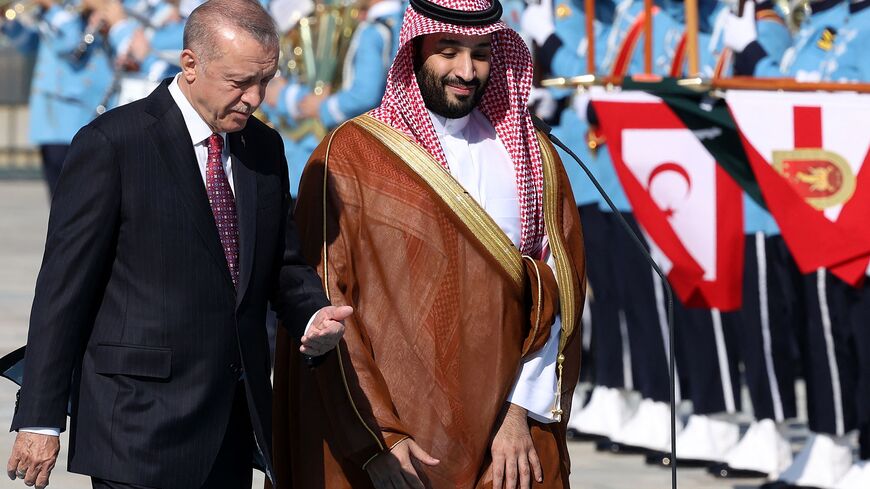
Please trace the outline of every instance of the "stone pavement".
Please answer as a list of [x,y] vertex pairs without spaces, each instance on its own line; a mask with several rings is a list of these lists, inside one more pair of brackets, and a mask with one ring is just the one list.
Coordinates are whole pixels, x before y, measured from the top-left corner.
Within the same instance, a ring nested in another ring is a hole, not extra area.
[[[25,343],[27,324],[37,274],[42,255],[48,215],[47,195],[42,183],[34,181],[0,181],[0,280],[0,356]],[[591,443],[571,442],[570,447],[572,462],[571,486],[581,489],[670,489],[670,470],[645,467],[641,456],[615,456],[596,453]],[[679,487],[685,489],[747,489],[757,487],[758,480],[732,484],[715,480],[699,469],[685,469],[680,472]],[[86,477],[66,473],[65,435],[62,439],[62,452],[51,480],[51,487],[59,489],[86,489],[91,487]],[[0,378],[0,428],[10,425],[16,390],[11,382]],[[14,439],[13,435],[0,429],[0,461],[4,467]],[[25,487],[21,482],[14,483],[1,476],[0,488]],[[262,488],[262,476],[256,472],[254,488]]]

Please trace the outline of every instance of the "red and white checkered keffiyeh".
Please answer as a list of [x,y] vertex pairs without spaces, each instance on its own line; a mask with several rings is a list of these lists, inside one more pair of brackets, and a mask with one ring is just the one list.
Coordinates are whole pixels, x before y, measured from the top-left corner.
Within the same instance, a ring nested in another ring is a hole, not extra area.
[[[492,65],[488,85],[478,107],[493,125],[500,140],[505,146],[515,165],[522,223],[520,252],[535,257],[540,257],[544,232],[543,207],[543,181],[541,155],[531,117],[527,108],[533,73],[531,54],[520,36],[501,21],[486,26],[459,26],[442,22],[423,16],[409,5],[405,14],[400,37],[400,48],[389,72],[385,93],[381,105],[370,113],[375,118],[406,134],[423,147],[447,169],[448,163],[424,103],[414,72],[414,37],[437,33],[453,33],[467,35],[481,35],[492,34]],[[490,7],[490,0],[434,0],[433,3],[456,10],[481,11]]]

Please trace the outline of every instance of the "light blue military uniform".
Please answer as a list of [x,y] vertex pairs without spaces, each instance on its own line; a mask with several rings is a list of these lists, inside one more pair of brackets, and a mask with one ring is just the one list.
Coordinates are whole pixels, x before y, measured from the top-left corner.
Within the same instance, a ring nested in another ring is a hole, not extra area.
[[830,79],[836,64],[835,60],[834,39],[827,36],[840,30],[846,23],[849,13],[848,2],[840,0],[824,0],[824,1],[810,3],[813,13],[804,20],[798,32],[794,37],[792,46],[788,48],[780,59],[774,54],[769,55],[759,61],[755,68],[754,75],[760,77],[794,77],[801,81],[818,81]]
[[850,4],[850,13],[845,25],[841,28],[835,41],[834,52],[836,63],[833,67],[833,72],[830,77],[832,81],[863,82],[870,82],[870,56],[866,50],[870,44],[870,0],[864,0],[860,2],[854,2]]
[[76,132],[96,115],[96,109],[108,89],[111,78],[111,67],[107,52],[101,47],[99,38],[91,45],[82,44],[85,22],[71,5],[55,5],[44,12],[36,26],[27,26],[17,21],[5,22],[0,30],[23,52],[37,52],[29,101],[30,117],[30,140],[35,145],[69,144]]
[[124,0],[124,5],[129,15],[126,20],[113,27],[110,33],[110,43],[117,53],[126,51],[134,33],[139,29],[144,29],[152,49],[146,58],[141,61],[138,73],[127,73],[131,75],[138,76],[156,82],[179,72],[177,57],[161,56],[161,53],[177,54],[182,50],[183,40],[184,20],[173,20],[172,16],[177,7],[164,0]]
[[[375,4],[369,12],[369,17],[358,25],[350,44],[343,68],[341,88],[324,100],[319,109],[319,119],[328,131],[345,121],[377,106],[383,97],[388,71],[397,50],[403,12],[401,3],[394,0],[387,0]],[[308,159],[320,141],[314,134],[307,134],[297,142],[284,136],[285,154],[289,167],[291,194],[295,197],[301,176]],[[275,107],[260,106],[271,120],[282,120],[292,127],[299,125],[297,106],[305,96],[311,93],[311,89],[299,83],[290,82],[284,89]]]

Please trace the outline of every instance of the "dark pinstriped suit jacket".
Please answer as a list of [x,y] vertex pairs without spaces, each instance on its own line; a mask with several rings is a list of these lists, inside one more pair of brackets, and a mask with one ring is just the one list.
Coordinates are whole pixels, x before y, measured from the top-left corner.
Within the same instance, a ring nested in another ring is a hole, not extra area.
[[168,79],[145,99],[108,112],[85,127],[75,136],[52,205],[46,248],[33,303],[20,404],[11,427],[64,427],[68,397],[72,398],[69,470],[110,480],[166,489],[198,488],[206,477],[222,440],[240,373],[243,369],[251,418],[259,450],[270,467],[271,397],[265,315],[270,300],[283,321],[298,338],[311,315],[328,303],[315,272],[304,264],[289,207],[288,176],[280,135],[252,117],[244,130],[229,135],[240,235],[240,284],[234,289],[186,126],[168,90]]

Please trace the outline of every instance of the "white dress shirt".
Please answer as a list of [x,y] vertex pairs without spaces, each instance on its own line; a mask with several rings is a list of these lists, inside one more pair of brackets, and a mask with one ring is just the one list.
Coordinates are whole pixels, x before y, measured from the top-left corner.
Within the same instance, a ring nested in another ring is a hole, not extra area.
[[[206,174],[208,159],[208,151],[207,142],[213,131],[196,111],[186,96],[182,93],[179,83],[180,73],[175,78],[168,87],[170,94],[181,112],[192,143],[204,185],[206,185]],[[232,159],[226,133],[222,131],[220,135],[224,141],[221,157],[231,190],[234,195],[234,186],[232,170]]]
[[[475,109],[469,115],[458,119],[449,119],[433,113],[429,113],[447,160],[451,174],[495,221],[518,248],[521,243],[521,231],[522,223],[514,164],[504,145],[499,139],[494,128],[482,113]],[[546,423],[557,421],[553,415],[557,379],[556,364],[561,327],[558,315],[551,329],[549,339],[543,348],[525,359],[507,401],[527,409],[529,416],[538,421]],[[554,267],[554,262],[545,243],[545,255],[549,266]]]

